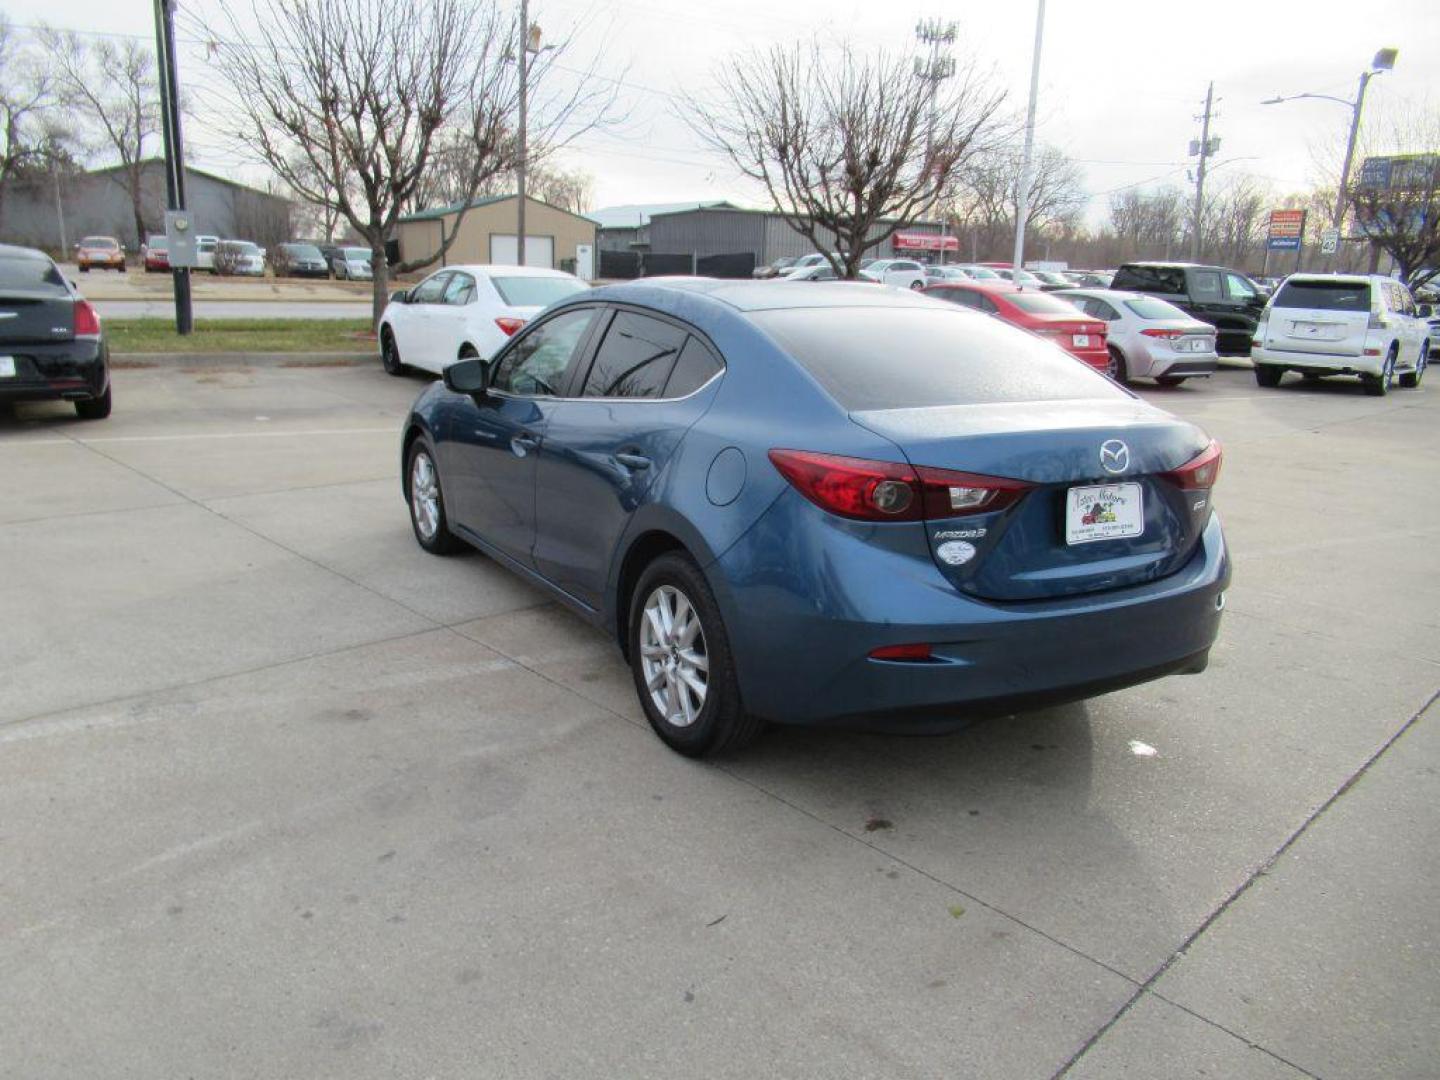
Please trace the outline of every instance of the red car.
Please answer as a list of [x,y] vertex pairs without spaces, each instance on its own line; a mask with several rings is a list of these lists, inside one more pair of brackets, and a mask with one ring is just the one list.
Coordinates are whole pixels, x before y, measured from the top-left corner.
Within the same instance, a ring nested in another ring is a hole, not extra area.
[[147,243],[142,246],[142,253],[144,269],[147,273],[165,271],[169,269],[168,250],[168,238],[162,234],[149,236]]
[[1035,289],[1019,287],[1007,282],[977,281],[962,282],[948,280],[925,288],[924,293],[952,302],[975,308],[1054,341],[1078,358],[1101,372],[1107,371],[1109,364],[1105,324],[1086,314],[1069,302]]

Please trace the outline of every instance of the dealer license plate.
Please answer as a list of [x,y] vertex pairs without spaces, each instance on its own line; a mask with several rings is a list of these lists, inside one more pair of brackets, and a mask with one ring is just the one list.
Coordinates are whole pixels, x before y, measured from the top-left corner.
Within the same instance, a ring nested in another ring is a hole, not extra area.
[[1085,348],[1090,346],[1090,335],[1084,334],[1074,334],[1072,337],[1073,346],[1079,348]]
[[1110,485],[1077,487],[1069,489],[1067,496],[1066,521],[1066,540],[1069,545],[1137,536],[1144,530],[1142,486],[1136,482]]
[[16,362],[14,356],[0,356],[0,378],[6,378],[15,377],[17,373]]

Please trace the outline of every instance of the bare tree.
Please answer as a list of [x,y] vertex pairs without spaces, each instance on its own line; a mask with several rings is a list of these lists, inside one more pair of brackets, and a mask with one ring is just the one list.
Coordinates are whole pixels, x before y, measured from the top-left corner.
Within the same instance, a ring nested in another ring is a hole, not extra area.
[[950,189],[959,169],[976,153],[993,143],[1003,92],[984,85],[970,66],[940,85],[914,75],[909,57],[883,53],[861,54],[846,46],[838,56],[815,45],[796,45],[740,56],[718,72],[716,101],[688,101],[681,116],[704,141],[727,156],[739,173],[763,185],[778,213],[796,231],[825,253],[838,276],[854,279],[865,252],[926,213]]
[[129,197],[137,246],[148,234],[142,166],[150,147],[161,131],[158,82],[153,52],[134,40],[118,43],[107,39],[89,46],[75,33],[42,28],[39,33],[59,100],[71,112],[79,127],[78,137],[98,153],[119,158],[119,168],[115,176]]
[[1272,192],[1266,184],[1249,175],[1241,174],[1228,177],[1224,183],[1215,186],[1208,195],[1202,218],[1202,249],[1224,265],[1244,267],[1258,248],[1268,218],[1267,209],[1275,203]]
[[[471,151],[461,181],[460,218],[486,180],[515,168],[517,154],[518,72],[509,57],[519,39],[518,26],[490,0],[417,0],[403,5],[387,0],[253,0],[246,9],[225,7],[221,33],[200,24],[215,50],[213,63],[234,91],[239,120],[231,134],[309,203],[332,208],[362,236],[372,252],[372,311],[377,321],[385,303],[389,276],[384,247],[426,171],[442,132],[453,129]],[[615,97],[613,85],[577,79],[568,91],[546,92],[547,78],[564,47],[536,54],[529,63],[532,160],[560,140],[562,126],[569,137],[601,119]],[[446,252],[459,232],[459,220],[435,251],[396,266],[397,273],[429,265]]]
[[41,167],[51,155],[58,137],[54,108],[56,101],[54,78],[16,33],[8,17],[0,12],[0,223],[3,223],[4,198],[9,185],[18,178]]
[[[416,211],[463,203],[474,171],[475,148],[463,130],[450,129],[437,135],[428,165],[411,195],[407,211]],[[575,213],[582,213],[589,208],[593,190],[593,178],[583,171],[566,169],[554,160],[546,160],[542,150],[542,158],[537,162],[534,153],[527,153],[527,192],[531,197]],[[470,197],[508,195],[514,192],[513,176],[503,172],[487,177]]]
[[1184,195],[1178,188],[1168,185],[1151,191],[1130,188],[1112,195],[1109,204],[1109,230],[1121,243],[1117,261],[1139,257],[1170,257],[1181,241],[1185,211]]
[[[1362,166],[1350,186],[1349,197],[1359,231],[1378,249],[1393,259],[1402,278],[1414,290],[1440,277],[1440,111],[1433,110],[1403,117],[1375,143],[1390,159],[1383,169],[1368,175]],[[1367,151],[1366,157],[1377,156]]]
[[[1006,145],[973,156],[958,172],[951,202],[953,216],[968,223],[977,233],[977,247],[991,254],[1008,247],[1008,238],[1014,235],[1023,168],[1022,155],[1015,147]],[[1055,146],[1045,146],[1035,155],[1026,216],[1026,232],[1041,237],[1073,232],[1088,201],[1083,174],[1076,163]]]

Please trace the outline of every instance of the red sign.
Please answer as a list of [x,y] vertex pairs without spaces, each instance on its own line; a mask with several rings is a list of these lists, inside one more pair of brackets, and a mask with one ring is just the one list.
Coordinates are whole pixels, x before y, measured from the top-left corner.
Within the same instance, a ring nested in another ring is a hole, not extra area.
[[937,234],[896,232],[892,237],[892,246],[898,250],[902,249],[914,251],[959,251],[959,237],[951,235],[942,236]]
[[1298,250],[1303,236],[1306,217],[1306,210],[1274,210],[1270,212],[1267,245],[1271,250]]

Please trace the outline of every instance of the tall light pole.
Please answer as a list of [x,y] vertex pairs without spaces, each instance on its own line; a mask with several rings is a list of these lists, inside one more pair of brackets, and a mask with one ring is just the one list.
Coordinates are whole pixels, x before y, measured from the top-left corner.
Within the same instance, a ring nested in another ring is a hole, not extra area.
[[[155,0],[156,35],[161,105],[162,132],[166,171],[168,209],[173,211],[185,209],[183,149],[182,145],[177,71],[174,46],[173,15],[175,0]],[[193,323],[189,267],[172,267],[173,290],[177,333],[181,336],[191,334]]]
[[1022,167],[1017,202],[1017,216],[1012,265],[1017,270],[1023,267],[1026,222],[1029,211],[1030,188],[1033,182],[1033,149],[1044,26],[1045,0],[1037,0],[1036,28]]
[[[1351,121],[1331,226],[1338,231],[1341,227],[1347,200],[1347,191],[1368,83],[1372,77],[1393,69],[1398,55],[1398,48],[1383,48],[1377,51],[1368,69],[1359,76],[1357,95],[1353,101],[1325,94],[1307,93],[1285,96],[1278,96],[1264,100],[1260,104],[1269,105],[1307,98],[1325,100],[1341,104],[1351,109]],[[1331,262],[1327,258],[1327,268]]]

